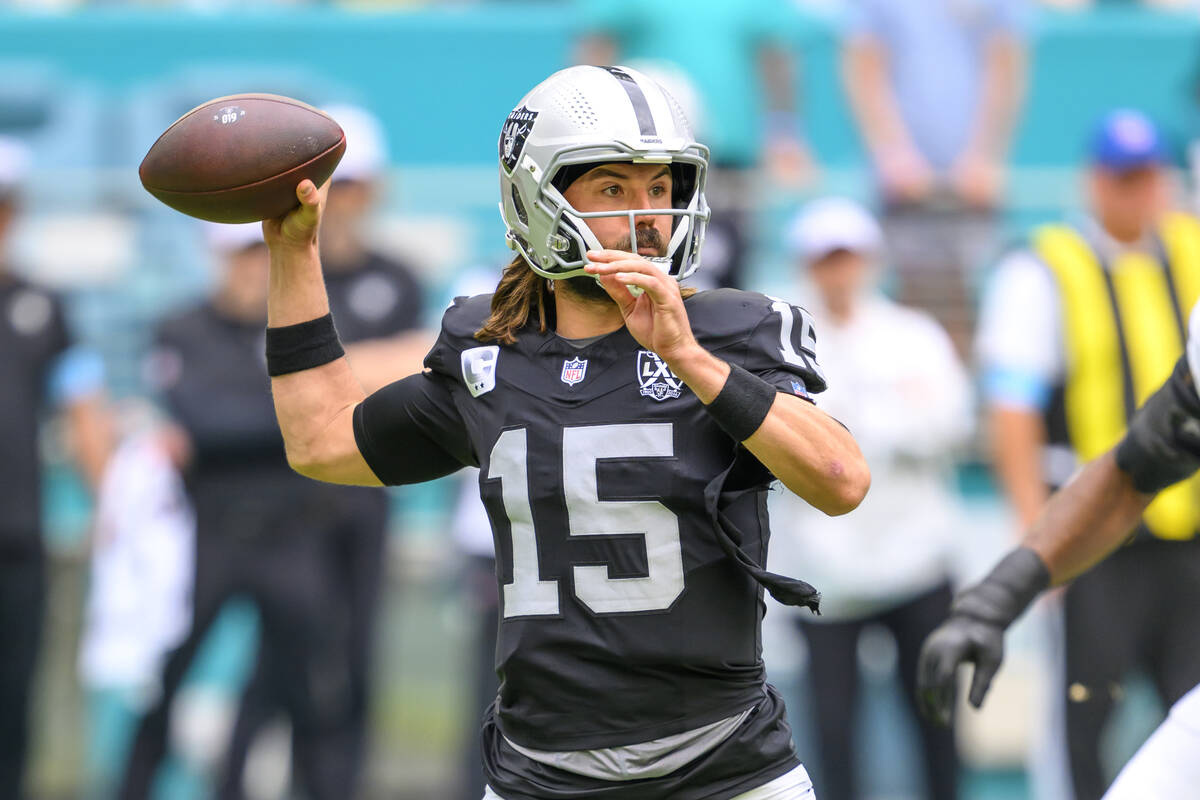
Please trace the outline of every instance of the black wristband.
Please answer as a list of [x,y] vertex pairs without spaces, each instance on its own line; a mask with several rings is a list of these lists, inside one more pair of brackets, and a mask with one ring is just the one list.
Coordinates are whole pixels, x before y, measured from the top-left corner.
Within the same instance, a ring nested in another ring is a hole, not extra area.
[[983,581],[963,591],[956,596],[951,607],[952,613],[962,614],[1007,628],[1050,583],[1051,577],[1049,570],[1039,555],[1029,547],[1022,546],[1013,550],[998,563]]
[[718,395],[705,409],[721,428],[739,443],[750,437],[762,425],[774,401],[776,389],[768,383],[739,366],[731,364],[729,376]]
[[344,355],[344,350],[338,338],[331,313],[324,316],[293,325],[267,328],[265,341],[267,372],[272,378],[320,366],[336,360]]

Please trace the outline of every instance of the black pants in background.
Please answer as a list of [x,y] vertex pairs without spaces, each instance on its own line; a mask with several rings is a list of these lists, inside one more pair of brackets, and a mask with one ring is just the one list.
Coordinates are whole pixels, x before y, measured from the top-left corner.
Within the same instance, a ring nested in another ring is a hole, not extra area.
[[43,626],[46,585],[44,552],[39,547],[20,552],[0,552],[0,799],[12,800],[22,797],[22,785],[28,749],[29,719],[29,703]]
[[926,636],[947,617],[951,598],[949,585],[943,586],[878,615],[849,621],[822,623],[797,621],[809,643],[809,659],[817,732],[817,744],[823,782],[818,791],[821,800],[854,800],[861,796],[857,784],[854,738],[860,683],[857,652],[860,633],[867,624],[881,624],[893,634],[898,648],[898,666],[906,703],[919,728],[928,795],[933,800],[950,800],[956,796],[958,763],[952,729],[931,725],[918,714],[915,705],[915,682],[919,650]]
[[192,627],[183,643],[168,656],[163,672],[161,696],[140,722],[118,796],[124,800],[145,800],[168,747],[169,715],[172,701],[196,652],[227,600],[241,596],[253,600],[260,614],[262,651],[288,668],[281,670],[276,690],[293,725],[295,766],[301,789],[309,800],[344,800],[355,765],[346,763],[344,742],[350,713],[349,667],[346,656],[345,631],[339,625],[336,593],[324,568],[334,536],[327,518],[298,501],[292,513],[255,524],[232,512],[223,516],[239,523],[203,524],[207,509],[197,502],[198,526]]
[[1148,672],[1166,709],[1200,681],[1200,541],[1170,542],[1145,538],[1119,550],[1071,584],[1065,595],[1066,683],[1064,690],[1069,760],[1077,800],[1098,800],[1109,786],[1099,758],[1099,741],[1116,699],[1120,694],[1119,684],[1135,668]]
[[[358,796],[368,744],[370,700],[370,667],[386,550],[389,498],[383,490],[343,486],[326,494],[341,501],[338,525],[324,566],[328,571],[331,612],[340,614],[345,635],[349,688],[347,715],[341,736],[326,745],[340,748],[344,782],[341,796],[347,800]],[[268,724],[286,712],[286,702],[279,688],[287,683],[287,672],[294,668],[276,650],[260,647],[254,672],[244,691],[228,754],[215,796],[220,800],[241,800],[245,797],[244,774],[248,751],[258,733]]]
[[466,744],[462,752],[462,777],[459,800],[481,800],[486,783],[482,763],[481,737],[482,719],[486,710],[495,700],[500,685],[495,666],[499,619],[499,598],[493,558],[481,556],[468,556],[464,569],[463,580],[468,606],[473,613],[475,627],[472,679]]

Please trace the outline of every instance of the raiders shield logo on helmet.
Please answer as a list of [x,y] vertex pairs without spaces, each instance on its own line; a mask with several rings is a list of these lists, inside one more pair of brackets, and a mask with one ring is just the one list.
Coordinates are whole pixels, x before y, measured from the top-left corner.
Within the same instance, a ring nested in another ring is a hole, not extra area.
[[639,350],[637,360],[637,371],[641,395],[660,401],[677,398],[681,395],[683,383],[670,369],[668,365],[653,351]]
[[499,141],[499,157],[509,173],[515,168],[538,113],[521,106],[509,114],[504,125]]

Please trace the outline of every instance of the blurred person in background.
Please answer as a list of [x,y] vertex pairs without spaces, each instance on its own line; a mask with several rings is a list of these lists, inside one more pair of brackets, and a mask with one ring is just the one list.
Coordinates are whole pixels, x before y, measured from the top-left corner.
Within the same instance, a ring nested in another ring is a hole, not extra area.
[[333,309],[337,313],[341,340],[349,344],[355,372],[367,392],[420,369],[421,360],[434,338],[420,329],[426,296],[413,267],[377,250],[370,244],[368,226],[386,186],[388,157],[385,133],[376,117],[361,107],[331,104],[325,110],[339,122],[347,136],[347,149],[333,176],[320,237],[322,261],[326,268],[325,279]]
[[[985,291],[977,344],[997,475],[1023,529],[1031,524],[1051,491],[1067,483],[1080,464],[1100,456],[1120,439],[1133,412],[1167,376],[1183,348],[1185,315],[1200,296],[1200,220],[1172,210],[1165,142],[1156,124],[1137,110],[1115,110],[1099,121],[1091,140],[1086,182],[1090,216],[1034,229],[1027,246],[1001,260]],[[1100,739],[1124,678],[1134,669],[1147,670],[1164,705],[1171,705],[1200,680],[1200,587],[1181,566],[1200,561],[1200,496],[1193,480],[1166,491],[1148,508],[1130,544],[1069,587],[1064,596],[1066,724],[1070,767],[1078,800],[1098,799],[1107,784],[1099,750]]]
[[996,213],[1003,196],[1007,150],[1025,94],[1026,53],[1023,38],[1026,0],[853,0],[844,56],[844,74],[849,100],[876,177],[891,261],[899,273],[901,301],[929,310],[946,327],[961,352],[966,352],[971,333],[973,305],[966,290],[973,283],[967,272],[978,265],[992,245]]
[[107,800],[114,792],[145,697],[154,691],[164,658],[186,634],[190,623],[195,521],[177,465],[177,436],[147,420],[125,435],[113,451],[97,493],[85,619],[79,647],[79,676],[87,695],[89,734],[84,776],[85,798]]
[[111,431],[103,394],[103,361],[76,343],[70,333],[61,298],[15,274],[8,259],[10,235],[20,210],[20,193],[31,169],[31,153],[20,141],[0,136],[0,388],[0,499],[4,513],[0,514],[0,798],[21,798],[28,743],[29,700],[43,626],[47,584],[46,556],[42,527],[41,457],[39,451],[39,430],[47,412],[60,411],[65,419],[70,449],[84,479],[93,488],[99,484],[110,447]]
[[[487,708],[498,697],[499,681],[495,665],[497,637],[500,620],[500,598],[495,578],[496,568],[495,550],[490,520],[479,493],[479,469],[465,468],[457,478],[459,485],[450,525],[452,538],[461,561],[459,580],[465,607],[469,615],[467,622],[471,644],[462,695],[468,698],[458,765],[460,771],[454,797],[464,800],[478,800],[484,793],[486,781],[483,770],[480,733],[482,709]],[[466,269],[454,283],[449,293],[452,298],[472,296],[491,292],[502,276],[501,270],[480,265]]]
[[172,703],[198,648],[229,599],[246,594],[259,610],[261,660],[282,667],[272,673],[273,689],[292,723],[294,763],[299,782],[309,799],[344,798],[354,776],[343,745],[351,715],[349,628],[344,587],[331,568],[345,521],[336,487],[315,486],[288,468],[263,365],[263,327],[266,315],[268,256],[259,225],[210,225],[205,229],[221,267],[213,296],[164,320],[157,330],[155,348],[145,367],[176,427],[174,450],[196,518],[193,585],[188,632],[169,654],[136,733],[118,797],[147,799],[159,764],[166,754]]
[[[772,0],[666,0],[651,4],[622,0],[577,0],[583,15],[585,33],[578,44],[577,61],[595,65],[655,62],[667,65],[666,70],[652,74],[683,104],[685,95],[694,94],[704,126],[692,118],[695,108],[684,109],[710,148],[712,162],[708,191],[712,214],[701,288],[712,286],[740,287],[745,281],[744,257],[750,240],[751,176],[761,165],[770,180],[794,187],[809,179],[814,167],[796,108],[797,101],[791,40],[797,25],[796,10],[789,3]],[[661,80],[668,69],[683,78]],[[695,88],[692,92],[677,90],[682,85]]]
[[873,474],[873,489],[853,515],[829,518],[784,492],[773,498],[772,568],[788,574],[802,567],[822,589],[822,617],[794,617],[807,640],[823,800],[853,800],[864,796],[855,779],[867,754],[855,748],[860,680],[858,658],[860,634],[867,625],[882,624],[895,638],[904,697],[919,732],[928,797],[943,800],[955,797],[958,766],[952,731],[922,720],[915,712],[915,670],[921,641],[947,616],[950,600],[950,568],[959,522],[949,472],[955,449],[969,437],[973,426],[970,381],[945,331],[927,315],[892,302],[875,289],[884,248],[877,221],[858,204],[836,197],[810,203],[793,221],[787,237],[815,301],[808,305],[821,332],[820,346],[830,387],[821,399],[821,407],[853,430]]
[[[384,131],[375,116],[359,106],[333,105],[324,109],[344,128],[348,147],[332,178],[320,239],[327,291],[338,320],[339,335],[347,345],[356,376],[369,392],[420,369],[420,361],[434,338],[420,329],[425,291],[410,267],[374,250],[369,244],[367,227],[384,185],[387,155]],[[337,503],[340,531],[330,543],[329,578],[347,613],[350,715],[340,746],[344,752],[344,773],[355,781],[343,785],[343,797],[354,797],[367,748],[371,651],[386,554],[390,496],[383,490],[358,487],[327,488],[328,500]],[[243,697],[218,795],[224,800],[243,798],[244,765],[255,735],[284,710],[280,674],[293,666],[271,660],[279,653],[263,650]]]
[[[1066,583],[1120,549],[1161,491],[1195,476],[1200,467],[1200,399],[1195,378],[1200,374],[1200,305],[1190,313],[1185,350],[1161,387],[1154,391],[1130,421],[1129,428],[1114,447],[1086,465],[1065,487],[1055,492],[1016,546],[981,581],[956,595],[951,617],[927,639],[921,654],[918,679],[922,710],[938,722],[949,722],[955,707],[958,665],[973,664],[968,702],[979,709],[1004,658],[1004,633],[1044,589]],[[1104,795],[1104,800],[1176,800],[1195,796],[1200,776],[1200,684],[1172,705],[1166,718],[1124,767]],[[1195,583],[1200,583],[1200,564],[1184,558],[1176,566]],[[1134,593],[1125,599],[1136,603],[1144,598]]]
[[479,470],[467,468],[462,476],[453,516],[452,533],[456,546],[463,558],[462,582],[466,606],[471,615],[473,650],[470,654],[472,667],[467,674],[469,682],[464,692],[468,700],[467,738],[462,749],[461,780],[457,796],[461,800],[477,800],[484,795],[486,779],[483,773],[480,734],[481,718],[480,709],[485,709],[496,699],[499,688],[499,680],[495,667],[497,637],[500,618],[500,600],[495,578],[496,562],[490,521],[479,495]]

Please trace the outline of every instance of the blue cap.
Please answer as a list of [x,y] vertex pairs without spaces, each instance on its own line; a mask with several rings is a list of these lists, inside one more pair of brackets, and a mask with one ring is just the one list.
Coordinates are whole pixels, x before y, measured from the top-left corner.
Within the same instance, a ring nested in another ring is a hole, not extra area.
[[1106,114],[1096,127],[1091,144],[1091,156],[1094,164],[1115,171],[1125,171],[1142,167],[1165,164],[1168,160],[1166,148],[1161,131],[1149,117],[1139,111],[1131,109],[1117,109]]

